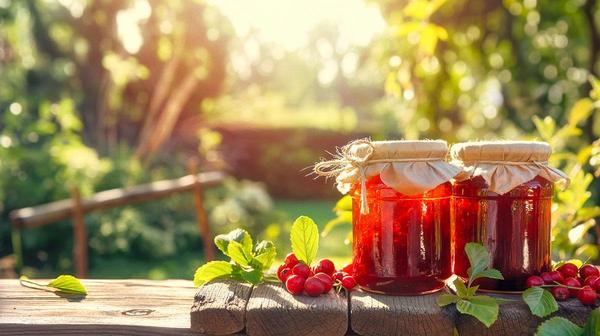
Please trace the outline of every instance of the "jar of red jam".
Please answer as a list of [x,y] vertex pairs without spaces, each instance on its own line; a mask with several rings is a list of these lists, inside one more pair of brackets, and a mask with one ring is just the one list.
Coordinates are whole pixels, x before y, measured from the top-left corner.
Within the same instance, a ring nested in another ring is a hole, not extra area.
[[519,291],[526,288],[525,283],[528,276],[551,270],[551,201],[553,193],[553,183],[557,181],[569,182],[567,176],[558,170],[547,165],[552,150],[546,142],[504,142],[481,142],[461,143],[453,146],[451,152],[453,158],[464,167],[463,172],[458,175],[453,185],[452,215],[455,229],[453,237],[455,259],[454,273],[466,279],[469,262],[463,248],[468,242],[482,243],[490,253],[491,267],[498,269],[503,274],[504,280],[478,280],[481,289],[505,291]]
[[339,159],[330,162],[338,165],[335,171],[340,192],[349,192],[353,200],[353,276],[362,289],[373,292],[395,295],[413,295],[434,292],[444,287],[444,281],[452,275],[452,252],[451,248],[452,224],[450,220],[451,185],[450,180],[461,170],[445,161],[448,149],[445,141],[390,141],[374,142],[362,140],[343,147]]

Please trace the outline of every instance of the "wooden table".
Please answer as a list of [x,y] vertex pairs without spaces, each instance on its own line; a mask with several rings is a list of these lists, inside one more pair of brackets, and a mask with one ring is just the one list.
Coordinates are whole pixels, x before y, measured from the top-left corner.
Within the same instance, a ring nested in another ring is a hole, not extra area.
[[[229,281],[214,282],[200,289],[194,288],[191,281],[179,280],[154,281],[146,280],[83,280],[90,294],[83,299],[75,300],[47,292],[22,287],[17,280],[0,280],[0,335],[25,335],[29,334],[60,335],[238,335],[316,335],[321,336],[354,335],[452,335],[455,328],[462,335],[531,335],[542,320],[532,316],[525,305],[519,301],[502,305],[498,321],[489,329],[471,317],[458,314],[453,307],[440,309],[435,302],[438,294],[407,297],[384,296],[354,290],[350,296],[332,293],[316,298],[289,295],[280,284],[263,284],[256,287]],[[560,303],[561,309],[556,315],[571,319],[575,323],[582,324],[591,310],[574,301]]]

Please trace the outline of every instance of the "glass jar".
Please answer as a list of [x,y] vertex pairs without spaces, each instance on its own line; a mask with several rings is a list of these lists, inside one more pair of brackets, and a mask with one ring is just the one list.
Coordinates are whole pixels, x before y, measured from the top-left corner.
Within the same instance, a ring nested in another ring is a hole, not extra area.
[[379,175],[369,178],[366,184],[367,202],[369,210],[368,214],[360,214],[361,192],[360,184],[356,184],[351,192],[353,200],[353,275],[361,288],[368,291],[396,295],[413,295],[434,292],[444,287],[444,281],[451,276],[451,245],[452,227],[450,219],[450,202],[452,186],[449,181],[421,194],[408,196],[400,193],[383,183]]
[[469,242],[480,242],[486,247],[491,257],[491,267],[498,269],[503,274],[504,280],[479,279],[478,283],[482,289],[509,291],[522,290],[526,288],[525,283],[528,276],[551,270],[551,200],[553,193],[553,183],[544,178],[538,176],[531,180],[518,186],[502,195],[490,191],[487,182],[480,176],[459,182],[455,182],[452,189],[453,199],[453,219],[455,228],[454,241],[456,252],[454,271],[457,275],[466,278],[469,263],[463,247]]
[[480,279],[475,282],[482,289],[504,291],[520,291],[526,288],[525,284],[528,276],[551,270],[551,200],[555,181],[568,183],[568,178],[563,172],[547,165],[552,151],[548,143],[542,142],[518,141],[462,142],[452,146],[451,157],[462,165],[463,170],[454,180],[452,190],[452,218],[455,230],[452,238],[455,258],[453,272],[466,279],[469,262],[464,250],[466,243],[473,242],[482,244],[488,251],[490,258],[490,266],[500,271],[504,280]]

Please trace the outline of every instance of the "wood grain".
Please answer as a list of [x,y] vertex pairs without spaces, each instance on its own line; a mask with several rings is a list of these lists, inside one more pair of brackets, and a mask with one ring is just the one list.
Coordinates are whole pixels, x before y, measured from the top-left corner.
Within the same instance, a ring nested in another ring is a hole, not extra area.
[[269,284],[260,284],[253,290],[246,309],[246,332],[249,336],[294,335],[319,336],[334,336],[346,334],[348,327],[348,302],[346,296],[336,294],[332,291],[326,295],[314,298],[305,296],[294,296],[287,292],[281,284]]
[[527,305],[521,300],[521,296],[517,294],[504,294],[502,295],[494,294],[489,295],[515,300],[514,302],[501,304],[498,320],[488,329],[481,323],[473,317],[465,315],[458,315],[456,322],[456,328],[461,336],[479,335],[483,336],[488,335],[492,336],[503,335],[520,336],[533,335],[538,326],[546,319],[555,316],[559,316],[564,317],[579,325],[583,325],[587,319],[592,309],[588,307],[581,305],[577,299],[570,299],[564,302],[559,302],[559,311],[556,313],[543,319],[532,315]]
[[350,318],[352,331],[359,335],[370,336],[405,335],[453,335],[455,313],[453,309],[442,308],[438,307],[436,301],[439,293],[416,296],[389,296],[357,290],[351,293],[350,302]]
[[154,281],[146,280],[82,280],[89,293],[84,299],[60,297],[53,293],[22,287],[17,280],[0,280],[0,335],[55,335],[59,334],[74,335],[84,334],[89,335],[191,335],[189,316],[189,311],[196,290],[191,281],[179,280]]
[[213,335],[227,335],[242,331],[245,327],[245,310],[252,291],[251,285],[233,281],[217,281],[206,285],[199,289],[194,297],[194,301],[190,315],[191,319],[191,330]]

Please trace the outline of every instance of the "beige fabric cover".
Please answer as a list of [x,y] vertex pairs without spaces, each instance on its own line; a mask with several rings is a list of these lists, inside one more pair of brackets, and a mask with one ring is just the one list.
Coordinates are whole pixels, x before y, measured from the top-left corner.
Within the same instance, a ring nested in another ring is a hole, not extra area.
[[564,188],[569,184],[569,177],[561,171],[548,165],[548,160],[552,151],[548,143],[527,141],[495,141],[491,142],[475,142],[459,143],[452,146],[451,151],[451,156],[455,163],[463,167],[462,171],[455,179],[460,181],[480,176],[487,182],[490,191],[500,194],[505,194],[517,186],[533,179],[538,175],[550,181],[561,183]]
[[460,168],[446,162],[448,147],[446,141],[436,140],[410,141],[406,140],[390,141],[371,141],[367,139],[360,139],[352,142],[338,150],[338,156],[333,160],[320,162],[315,165],[315,174],[323,176],[336,176],[337,187],[340,192],[345,194],[349,191],[353,184],[362,182],[362,174],[368,178],[379,174],[384,183],[399,192],[406,195],[413,195],[422,193],[450,180],[461,171]]

